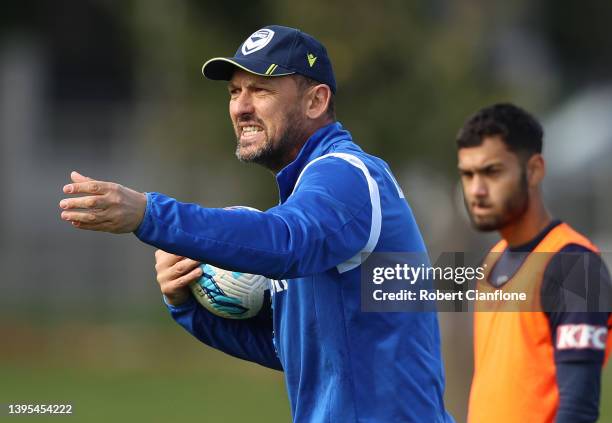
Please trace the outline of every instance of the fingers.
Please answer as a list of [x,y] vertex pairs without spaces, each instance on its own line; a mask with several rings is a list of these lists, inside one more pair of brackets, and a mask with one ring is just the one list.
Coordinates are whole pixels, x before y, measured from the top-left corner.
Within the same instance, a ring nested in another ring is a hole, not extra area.
[[76,221],[72,221],[71,223],[73,227],[84,230],[97,231],[105,231],[107,227],[104,227],[98,224],[92,224],[84,223]]
[[[162,293],[166,298],[170,304],[177,305],[187,300],[191,294],[188,285],[199,279],[203,273],[198,262],[187,258],[178,257],[180,260],[170,266],[162,267],[156,263],[157,279]],[[164,252],[156,252],[156,257],[160,255],[162,259],[171,260],[175,260],[177,256],[172,255]]]
[[[106,198],[102,198],[102,195],[110,191],[115,184],[100,181],[96,181],[91,178],[84,176],[74,170],[71,174],[72,184],[68,184],[63,187],[63,192],[67,194],[96,194],[92,196],[88,196],[71,198],[61,200],[59,204],[60,208],[65,209],[103,209],[108,207],[109,202]],[[92,221],[81,218],[77,222]],[[73,220],[62,217],[64,220]]]
[[114,184],[107,182],[91,180],[89,180],[82,182],[75,182],[71,184],[68,184],[63,187],[63,192],[67,194],[103,194],[109,191]]
[[75,222],[92,224],[96,222],[96,215],[93,213],[81,211],[69,212],[65,211],[61,213],[61,219],[68,221]]
[[101,222],[97,221],[95,217],[76,217],[67,215],[67,216],[62,215],[62,219],[70,222],[73,227],[83,230],[110,232],[112,228],[112,222],[108,221]]
[[[186,258],[175,264],[172,269],[178,277],[179,276],[183,275],[188,272],[190,272],[201,264],[201,262]],[[200,275],[202,273],[200,270]],[[196,269],[199,270],[201,269]]]
[[188,283],[196,279],[202,275],[201,269],[199,268],[200,262],[186,258],[179,258],[174,264],[170,264],[174,259],[169,258],[166,262],[156,263],[157,279],[161,285],[174,282],[189,275],[191,276],[186,283]]
[[191,283],[199,279],[202,275],[202,270],[198,267],[189,272],[189,273],[179,278],[174,281],[174,289],[178,289],[186,287]]
[[99,194],[107,190],[108,190],[109,186],[113,184],[107,182],[99,181],[93,179],[89,177],[82,175],[76,171],[72,171],[70,175],[73,184],[68,184],[63,187],[63,192],[69,194],[87,193],[92,194]]
[[71,177],[72,181],[78,183],[78,182],[93,181],[93,179],[89,177],[82,175],[76,171],[72,171],[71,173]]
[[102,210],[96,210],[88,209],[90,210],[68,211],[63,211],[60,216],[62,220],[74,222],[78,222],[93,225],[99,225],[108,224],[112,223],[112,220],[108,219]]
[[156,271],[158,271],[170,267],[176,263],[185,257],[178,256],[164,251],[160,249],[155,251],[156,267]]
[[83,197],[76,197],[72,198],[62,199],[59,204],[60,208],[65,209],[106,209],[109,205],[107,200],[102,196],[85,196]]
[[199,266],[190,271],[190,272],[176,279],[161,283],[160,281],[160,289],[169,304],[177,306],[187,301],[192,294],[188,285],[194,282],[201,276],[202,272]]

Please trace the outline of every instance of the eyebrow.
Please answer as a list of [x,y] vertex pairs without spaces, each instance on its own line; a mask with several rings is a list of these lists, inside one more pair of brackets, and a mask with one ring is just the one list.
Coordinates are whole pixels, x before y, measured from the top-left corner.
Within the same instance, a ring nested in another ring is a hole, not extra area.
[[[260,81],[250,81],[246,84],[246,88],[250,88],[254,86],[270,87],[271,84],[266,80],[262,80]],[[238,87],[238,85],[233,83],[230,81],[227,86],[228,90],[234,88]]]
[[458,165],[458,170],[461,172],[474,172],[478,173],[492,168],[499,167],[503,166],[503,162],[497,161],[478,167],[472,167],[464,168],[460,166],[462,165]]

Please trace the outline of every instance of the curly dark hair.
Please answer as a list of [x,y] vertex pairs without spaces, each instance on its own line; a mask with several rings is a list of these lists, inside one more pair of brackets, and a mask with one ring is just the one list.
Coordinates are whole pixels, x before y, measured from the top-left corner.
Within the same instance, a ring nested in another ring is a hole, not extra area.
[[507,146],[510,151],[528,157],[542,152],[543,138],[543,130],[541,125],[531,114],[519,107],[510,103],[497,103],[480,110],[467,119],[457,136],[456,141],[458,149],[477,146],[481,145],[485,137],[499,136]]

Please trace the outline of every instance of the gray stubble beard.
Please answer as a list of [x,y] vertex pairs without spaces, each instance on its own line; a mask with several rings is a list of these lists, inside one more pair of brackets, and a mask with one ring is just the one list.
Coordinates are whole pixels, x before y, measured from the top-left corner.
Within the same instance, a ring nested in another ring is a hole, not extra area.
[[268,139],[265,145],[247,157],[240,154],[240,142],[238,138],[237,143],[237,147],[235,153],[236,157],[242,162],[247,163],[255,163],[273,171],[278,171],[287,165],[294,159],[293,155],[297,145],[299,145],[304,142],[305,132],[302,124],[298,116],[298,112],[295,108],[287,112],[286,118],[288,125],[278,141]]

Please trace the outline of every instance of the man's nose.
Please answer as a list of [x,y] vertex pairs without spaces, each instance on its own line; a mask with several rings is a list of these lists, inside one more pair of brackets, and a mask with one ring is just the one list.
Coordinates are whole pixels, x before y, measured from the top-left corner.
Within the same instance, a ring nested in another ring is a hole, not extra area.
[[231,111],[235,116],[239,116],[247,114],[251,114],[254,112],[254,108],[252,100],[250,96],[247,92],[243,91],[242,93],[231,102]]
[[475,198],[480,198],[488,196],[488,189],[486,183],[482,177],[476,175],[473,179],[470,189],[471,195]]

